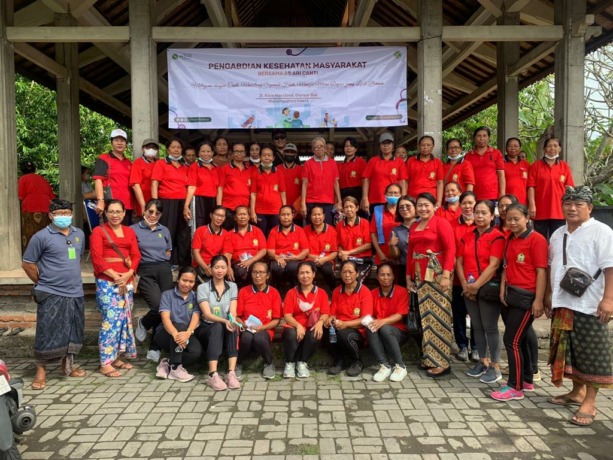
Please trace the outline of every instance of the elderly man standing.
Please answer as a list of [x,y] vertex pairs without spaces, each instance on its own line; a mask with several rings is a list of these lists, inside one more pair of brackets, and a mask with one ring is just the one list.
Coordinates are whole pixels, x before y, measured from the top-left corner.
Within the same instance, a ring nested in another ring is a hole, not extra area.
[[46,366],[57,360],[62,360],[61,372],[68,377],[83,377],[87,374],[83,369],[73,368],[74,356],[82,349],[84,326],[84,295],[82,282],[80,261],[84,246],[84,235],[83,231],[71,225],[73,216],[72,203],[59,199],[53,199],[49,207],[50,225],[36,233],[29,243],[23,256],[22,266],[27,275],[34,283],[33,295],[38,305],[35,342],[36,376],[31,388],[42,391],[46,385]]
[[[573,388],[569,393],[552,398],[548,401],[557,405],[577,405],[579,409],[570,420],[573,425],[586,426],[592,424],[597,412],[595,399],[600,388],[613,388],[612,344],[608,331],[608,323],[613,315],[613,230],[606,225],[591,218],[592,204],[592,192],[587,186],[567,187],[562,199],[562,209],[566,224],[553,233],[550,242],[549,255],[551,300],[546,302],[546,310],[553,307],[553,317],[549,363],[552,367],[552,383],[560,387],[564,376],[573,380]],[[594,280],[583,293],[574,289],[575,283],[568,283],[573,269],[580,269]]]

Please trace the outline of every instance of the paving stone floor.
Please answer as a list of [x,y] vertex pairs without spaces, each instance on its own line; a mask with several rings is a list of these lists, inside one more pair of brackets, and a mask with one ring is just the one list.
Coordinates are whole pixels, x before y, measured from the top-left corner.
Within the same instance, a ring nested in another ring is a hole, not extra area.
[[[453,363],[453,374],[439,380],[429,379],[412,364],[408,376],[402,383],[376,383],[371,380],[374,369],[365,369],[360,378],[330,377],[320,368],[308,379],[295,381],[276,379],[268,382],[255,372],[245,374],[240,390],[215,393],[204,385],[204,373],[188,384],[154,379],[154,365],[139,359],[134,362],[135,368],[119,379],[109,379],[95,372],[97,362],[91,359],[82,366],[90,373],[84,380],[58,377],[57,370],[50,369],[47,388],[43,391],[25,390],[26,401],[37,409],[38,421],[36,429],[19,438],[23,459],[99,458],[288,459],[410,459],[473,460],[498,459],[613,459],[613,391],[602,391],[599,397],[599,414],[591,427],[577,427],[568,423],[572,411],[548,403],[546,398],[566,391],[550,385],[548,371],[543,369],[543,381],[524,400],[505,403],[495,401],[487,397],[493,387],[464,376],[469,364]],[[35,372],[32,360],[11,359],[7,362],[13,375],[22,375],[29,384]]]

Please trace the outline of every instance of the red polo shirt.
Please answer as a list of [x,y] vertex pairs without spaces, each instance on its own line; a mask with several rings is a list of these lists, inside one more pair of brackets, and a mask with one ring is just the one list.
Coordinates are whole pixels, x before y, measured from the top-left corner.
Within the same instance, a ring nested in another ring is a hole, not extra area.
[[[379,241],[379,234],[377,224],[376,212],[372,213],[370,225],[371,241],[373,233],[377,238],[377,240],[381,249],[386,256],[389,257],[389,240],[391,236],[392,229],[399,225],[396,221],[396,214],[389,211],[385,205],[380,205],[383,206],[382,221],[382,229],[384,238],[384,242]],[[375,263],[378,264],[381,262],[377,253],[375,255]]]
[[34,173],[30,173],[20,177],[18,183],[18,196],[21,203],[21,212],[36,213],[48,213],[49,209],[50,201],[54,199],[55,195],[50,185],[44,177]]
[[339,183],[341,189],[347,188],[358,187],[362,187],[362,179],[363,173],[366,167],[366,162],[363,157],[354,156],[352,160],[349,161],[345,160],[338,165],[339,171]]
[[481,235],[476,228],[472,231],[467,233],[462,237],[458,248],[457,257],[463,257],[464,276],[468,280],[469,274],[473,275],[476,280],[481,274],[489,265],[491,255],[501,260],[506,242],[504,235],[497,228],[489,228]]
[[462,191],[466,191],[466,185],[475,185],[475,177],[472,164],[463,158],[457,164],[453,165],[449,161],[443,165],[444,171],[444,185],[450,182],[456,182],[460,184]]
[[277,215],[283,203],[282,202],[280,193],[286,191],[286,186],[283,172],[280,168],[273,166],[269,173],[260,167],[255,167],[251,168],[252,172],[251,181],[251,193],[256,193],[256,202],[255,211],[259,214],[272,214]]
[[133,210],[132,196],[132,192],[129,184],[132,162],[127,158],[120,159],[111,152],[101,154],[96,160],[93,175],[93,180],[102,180],[103,186],[110,186],[113,198],[121,200],[124,204],[126,209]]
[[273,228],[270,232],[267,242],[267,249],[274,250],[276,255],[284,254],[288,254],[296,255],[308,248],[308,242],[305,234],[302,228],[294,224],[292,224],[289,231],[285,234],[280,225]]
[[536,231],[532,230],[528,230],[518,237],[510,236],[504,258],[506,262],[506,283],[513,286],[536,292],[537,268],[548,268],[548,244],[546,239]]
[[312,158],[306,162],[302,168],[302,178],[308,181],[306,196],[306,203],[314,203],[331,204],[335,203],[334,184],[339,177],[338,167],[335,160],[331,158],[324,161],[319,161]]
[[221,167],[219,174],[219,187],[223,187],[223,198],[222,202],[223,206],[233,211],[239,206],[249,206],[251,179],[252,172],[248,163],[244,163],[245,167],[242,171],[231,162]]
[[[406,316],[409,310],[409,297],[407,289],[395,284],[387,295],[385,295],[380,288],[376,288],[371,291],[373,302],[373,317],[376,319],[382,319],[387,318],[394,314],[399,314]],[[406,330],[406,325],[402,318],[397,322],[390,325],[404,331]]]
[[506,190],[506,194],[514,194],[522,204],[527,205],[527,195],[526,188],[527,190],[528,172],[531,164],[524,160],[520,160],[515,163],[510,160],[506,160],[504,164],[505,168]]
[[244,235],[239,232],[237,227],[227,232],[223,247],[223,254],[232,254],[232,262],[239,262],[242,254],[247,254],[254,256],[260,251],[267,248],[264,233],[257,227],[249,224]]
[[385,190],[388,185],[392,183],[399,183],[403,180],[407,180],[407,173],[404,161],[400,158],[393,155],[388,159],[384,159],[382,155],[377,155],[369,160],[363,174],[363,178],[370,180],[369,189],[369,193],[368,197],[370,204],[385,203]]
[[325,257],[334,252],[338,251],[337,231],[330,225],[324,223],[323,230],[319,233],[314,229],[312,225],[308,225],[303,229],[308,243],[309,251],[309,255],[316,257]]
[[[373,301],[371,292],[363,284],[358,284],[356,288],[351,294],[346,294],[344,284],[334,289],[332,296],[331,315],[342,321],[351,321],[373,314]],[[365,337],[365,328],[361,326],[357,328]]]
[[[282,318],[282,304],[279,292],[274,287],[268,286],[260,292],[252,285],[240,289],[237,301],[237,316],[244,322],[252,315],[257,318],[265,325],[269,323],[274,319],[278,319]],[[273,328],[267,331],[272,341],[275,333]]]
[[201,160],[197,160],[189,167],[188,178],[188,186],[196,186],[195,194],[196,196],[207,197],[216,197],[219,183],[219,172],[220,168],[213,163],[210,164],[210,170]]
[[446,220],[438,216],[434,215],[428,222],[425,228],[419,231],[417,228],[420,223],[419,221],[413,223],[410,229],[410,235],[407,253],[407,275],[415,276],[415,262],[419,263],[420,267],[422,280],[424,279],[428,262],[427,258],[417,260],[413,259],[413,254],[427,254],[428,250],[439,254],[437,258],[443,270],[453,271],[456,247],[453,229],[451,224]]
[[179,167],[174,166],[174,162],[169,159],[160,159],[155,163],[151,177],[151,180],[155,180],[159,181],[158,190],[158,197],[161,199],[185,199],[187,191],[187,180],[189,168],[181,162]]
[[566,185],[574,186],[575,185],[571,170],[567,163],[558,159],[553,166],[549,166],[545,159],[541,159],[534,162],[530,167],[528,175],[527,187],[535,187],[535,197],[536,213],[535,220],[558,219],[565,219],[562,212],[561,201]]
[[[351,250],[364,244],[372,242],[369,225],[368,221],[360,217],[356,217],[355,225],[348,225],[346,219],[337,224],[336,229],[338,236],[338,247],[347,250]],[[367,249],[367,250],[352,256],[358,258],[371,256],[371,249]]]
[[284,165],[277,167],[283,171],[285,181],[286,201],[288,205],[296,207],[297,212],[300,207],[299,199],[301,194],[302,172],[302,166],[294,163],[294,167],[288,168]]
[[[192,242],[192,249],[199,250],[201,257],[207,265],[210,265],[211,260],[214,256],[224,254],[224,243],[228,233],[221,228],[217,233],[214,232],[210,225],[200,226],[195,232]],[[194,259],[193,266],[195,267],[198,265]]]
[[[308,314],[318,310],[321,315],[330,314],[330,305],[326,291],[315,286],[305,297],[298,285],[287,292],[283,305],[283,314],[292,314],[295,320],[304,327],[307,327],[308,321]],[[285,323],[283,327],[293,327]]]
[[444,205],[435,211],[435,215],[442,217],[449,221],[453,225],[454,221],[456,221],[461,215],[461,208],[459,207],[455,210]]
[[406,165],[408,180],[407,194],[416,198],[421,193],[427,192],[432,194],[437,199],[437,182],[444,180],[444,169],[441,160],[431,155],[429,161],[424,161],[416,155],[408,159]]
[[[129,182],[130,187],[133,187],[136,183],[140,185],[145,204],[151,199],[151,178],[154,166],[155,166],[155,160],[151,161],[147,160],[144,155],[134,161],[131,168]],[[138,215],[142,215],[143,211],[135,200],[134,202]]]
[[487,199],[497,201],[499,192],[499,185],[497,171],[504,171],[504,161],[502,153],[498,150],[488,146],[484,154],[480,155],[476,150],[467,153],[464,159],[472,164],[475,176],[475,182],[474,191],[478,200]]

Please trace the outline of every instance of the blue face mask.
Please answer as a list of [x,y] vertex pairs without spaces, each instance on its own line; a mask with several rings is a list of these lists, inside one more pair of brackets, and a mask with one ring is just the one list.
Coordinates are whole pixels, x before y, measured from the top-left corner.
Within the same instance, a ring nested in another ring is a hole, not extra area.
[[456,196],[452,197],[447,197],[446,200],[447,203],[453,204],[458,202],[460,197],[459,196]]
[[71,225],[72,221],[72,216],[54,216],[53,219],[53,223],[57,228],[61,229],[65,229],[69,227]]
[[392,205],[396,205],[398,202],[400,197],[390,196],[385,196],[387,204]]

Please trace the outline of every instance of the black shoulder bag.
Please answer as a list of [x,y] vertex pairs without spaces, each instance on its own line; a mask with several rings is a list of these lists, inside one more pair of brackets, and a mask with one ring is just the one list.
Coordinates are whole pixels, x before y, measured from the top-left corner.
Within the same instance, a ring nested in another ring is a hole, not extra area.
[[563,240],[563,265],[566,273],[560,282],[560,288],[566,292],[576,297],[581,297],[592,283],[600,276],[602,270],[600,269],[595,273],[593,277],[588,273],[576,267],[571,267],[567,268],[567,254],[566,250],[567,244],[567,235],[565,232]]
[[[498,271],[487,283],[480,288],[477,294],[477,299],[482,301],[489,302],[500,303],[500,277]],[[475,242],[475,257],[479,274],[480,277],[482,273],[480,266],[477,249],[478,235],[476,235]]]

